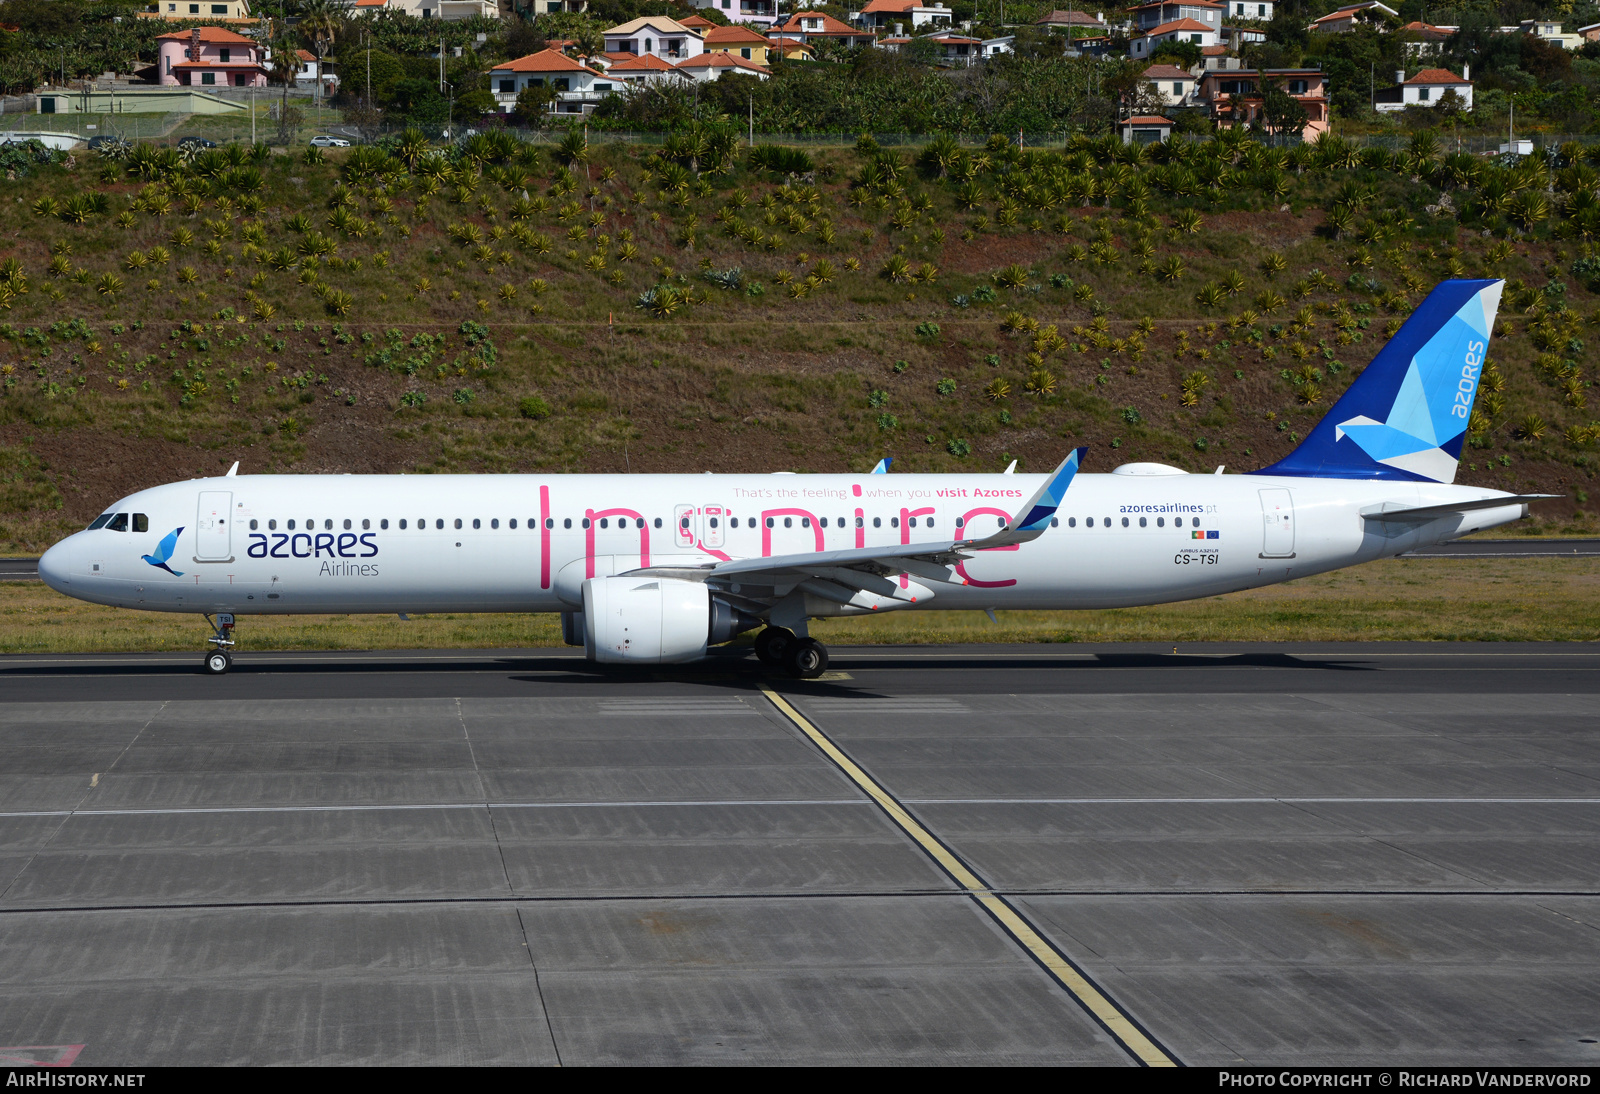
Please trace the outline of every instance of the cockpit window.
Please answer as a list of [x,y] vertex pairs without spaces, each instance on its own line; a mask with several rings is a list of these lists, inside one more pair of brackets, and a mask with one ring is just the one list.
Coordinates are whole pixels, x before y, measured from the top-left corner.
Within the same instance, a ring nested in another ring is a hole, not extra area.
[[134,513],[133,518],[132,532],[141,533],[148,532],[149,528],[149,520],[148,515],[140,513]]
[[99,516],[89,525],[87,530],[96,530],[101,528],[107,524],[115,514],[107,513]]
[[107,530],[118,532],[127,532],[129,524],[129,514],[123,513],[115,516],[106,526]]

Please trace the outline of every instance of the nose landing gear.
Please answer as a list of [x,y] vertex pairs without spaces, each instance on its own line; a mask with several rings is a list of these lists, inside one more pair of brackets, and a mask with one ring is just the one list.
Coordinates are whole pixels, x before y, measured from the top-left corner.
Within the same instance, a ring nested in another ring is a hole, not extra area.
[[829,662],[826,645],[811,637],[798,637],[786,628],[768,627],[755,638],[754,648],[759,660],[768,667],[781,670],[799,679],[815,679],[825,671]]
[[234,615],[227,613],[218,613],[214,623],[209,613],[204,615],[208,623],[213,626],[214,634],[207,640],[214,648],[205,655],[203,666],[205,672],[212,675],[220,675],[226,673],[231,666],[231,655],[228,651],[236,644],[231,635],[235,626]]

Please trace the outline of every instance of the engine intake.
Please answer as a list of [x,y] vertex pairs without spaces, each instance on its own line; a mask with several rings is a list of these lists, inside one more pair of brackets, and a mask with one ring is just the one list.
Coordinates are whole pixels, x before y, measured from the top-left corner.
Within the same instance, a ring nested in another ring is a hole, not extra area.
[[668,663],[690,661],[704,657],[708,644],[719,644],[761,624],[760,619],[712,596],[705,583],[644,575],[589,578],[582,583],[583,612],[563,614],[563,635],[581,627],[587,658],[600,663]]

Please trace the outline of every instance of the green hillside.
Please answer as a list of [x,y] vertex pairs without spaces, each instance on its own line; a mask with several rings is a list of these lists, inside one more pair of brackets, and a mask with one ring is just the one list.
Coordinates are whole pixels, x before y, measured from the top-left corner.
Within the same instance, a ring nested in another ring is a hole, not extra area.
[[688,130],[661,146],[526,144],[496,133],[441,150],[416,137],[310,159],[236,145],[188,156],[152,145],[47,164],[12,155],[0,230],[0,550],[35,551],[131,489],[241,466],[241,472],[863,470],[890,454],[897,470],[1044,470],[1073,445],[1089,445],[1089,471],[1149,458],[1197,470],[1251,470],[1287,453],[1440,278],[1501,275],[1510,281],[1460,480],[1569,496],[1540,513],[1550,527],[1590,528],[1599,413],[1587,407],[1590,326],[1600,321],[1597,172],[1577,145],[1512,165],[1448,152],[1424,132],[1406,150],[1360,149],[1337,140],[1279,150],[1233,135],[1146,150],[1084,139],[1053,151],[935,142],[920,150],[742,148],[718,131]]

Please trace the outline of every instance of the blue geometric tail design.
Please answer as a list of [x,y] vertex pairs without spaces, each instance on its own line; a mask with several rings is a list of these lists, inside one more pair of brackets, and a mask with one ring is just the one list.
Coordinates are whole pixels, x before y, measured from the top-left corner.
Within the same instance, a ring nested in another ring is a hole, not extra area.
[[1256,474],[1329,478],[1451,482],[1454,478],[1504,284],[1501,280],[1450,280],[1439,284],[1294,452]]

